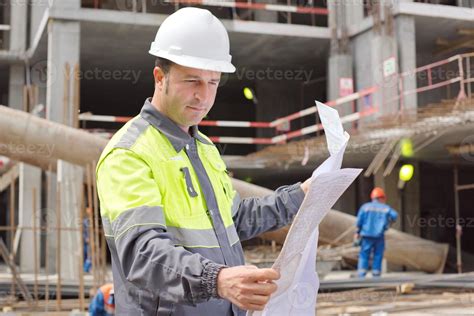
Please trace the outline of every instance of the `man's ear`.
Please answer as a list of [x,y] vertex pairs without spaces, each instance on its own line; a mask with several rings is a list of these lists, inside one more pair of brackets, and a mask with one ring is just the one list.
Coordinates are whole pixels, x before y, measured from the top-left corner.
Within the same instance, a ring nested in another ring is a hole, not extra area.
[[155,67],[153,71],[154,81],[155,81],[155,85],[157,85],[160,90],[163,90],[165,83],[165,75],[163,71],[160,67]]

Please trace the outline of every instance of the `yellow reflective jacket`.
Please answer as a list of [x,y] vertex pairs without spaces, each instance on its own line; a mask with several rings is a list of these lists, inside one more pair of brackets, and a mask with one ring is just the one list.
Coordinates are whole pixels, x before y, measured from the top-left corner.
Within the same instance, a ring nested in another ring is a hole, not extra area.
[[264,232],[282,227],[290,222],[305,196],[299,184],[279,188],[274,194],[264,198],[253,198],[241,200],[233,188],[224,163],[217,149],[208,138],[199,132],[194,125],[188,135],[168,118],[155,109],[147,98],[140,114],[130,121],[114,135],[101,155],[97,168],[97,186],[99,194],[103,227],[111,253],[116,303],[116,315],[149,315],[245,315],[244,311],[217,296],[216,280],[219,270],[225,266],[244,265],[243,252],[240,241],[252,238]]

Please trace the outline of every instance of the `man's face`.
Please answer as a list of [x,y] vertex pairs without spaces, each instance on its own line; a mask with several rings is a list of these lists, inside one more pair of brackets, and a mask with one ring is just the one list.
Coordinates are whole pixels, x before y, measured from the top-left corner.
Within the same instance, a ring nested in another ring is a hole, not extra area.
[[160,79],[161,68],[155,68],[154,74],[158,87],[156,88],[161,89],[159,110],[186,131],[190,126],[197,125],[205,117],[212,107],[214,103],[221,74],[220,72],[195,69],[174,64],[172,65],[168,74]]

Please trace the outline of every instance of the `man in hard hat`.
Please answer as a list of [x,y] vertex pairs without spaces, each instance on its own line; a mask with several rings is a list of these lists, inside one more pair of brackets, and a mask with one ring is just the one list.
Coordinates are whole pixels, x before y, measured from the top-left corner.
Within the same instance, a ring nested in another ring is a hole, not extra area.
[[233,187],[225,165],[218,151],[211,141],[197,129],[197,125],[213,106],[221,74],[235,72],[229,52],[229,38],[223,24],[207,10],[184,7],[168,17],[161,25],[149,52],[157,58],[153,72],[155,87],[153,97],[146,100],[140,113],[115,134],[101,155],[97,169],[97,179],[103,225],[108,244],[111,252],[117,315],[245,315],[244,310],[262,310],[276,288],[274,281],[280,277],[276,270],[244,266],[244,257],[240,241],[252,238],[266,231],[277,229],[289,223],[297,211],[308,189],[309,181],[281,187],[272,195],[262,198],[240,199]]
[[385,247],[385,241],[384,236],[385,232],[393,222],[397,219],[398,215],[396,211],[386,204],[386,196],[384,190],[376,186],[371,193],[371,197],[372,201],[362,205],[357,215],[357,230],[356,239],[361,238],[360,243],[360,251],[358,263],[358,276],[362,278],[365,277],[369,267],[369,262],[371,255],[373,256],[372,267],[372,275],[378,278],[381,274],[382,261]]

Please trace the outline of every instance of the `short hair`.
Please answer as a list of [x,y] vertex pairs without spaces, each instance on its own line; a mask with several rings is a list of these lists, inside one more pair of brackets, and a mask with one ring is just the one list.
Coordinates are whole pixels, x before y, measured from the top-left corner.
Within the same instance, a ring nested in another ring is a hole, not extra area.
[[155,67],[157,67],[161,68],[164,74],[167,75],[169,72],[171,67],[174,63],[173,62],[169,60],[164,58],[158,57],[155,61]]

